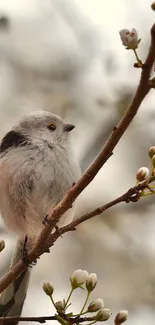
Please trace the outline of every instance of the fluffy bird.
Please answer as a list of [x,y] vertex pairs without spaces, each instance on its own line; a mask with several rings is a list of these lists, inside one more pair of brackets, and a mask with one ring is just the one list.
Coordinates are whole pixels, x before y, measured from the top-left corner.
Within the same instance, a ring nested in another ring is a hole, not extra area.
[[[8,230],[17,234],[19,238],[12,258],[11,267],[21,258],[21,249],[25,236],[28,235],[28,243],[30,247],[33,243],[43,227],[42,218],[48,212],[49,208],[55,207],[67,191],[80,177],[80,168],[75,156],[71,139],[71,132],[75,127],[71,124],[67,124],[59,117],[49,112],[43,111],[38,111],[29,114],[21,118],[17,124],[5,135],[0,144],[0,213]],[[21,313],[28,285],[30,272],[28,267],[27,270],[2,293],[0,299],[0,316],[13,316],[22,314]],[[68,223],[73,220],[74,214],[74,204],[62,217],[59,224],[63,225]]]

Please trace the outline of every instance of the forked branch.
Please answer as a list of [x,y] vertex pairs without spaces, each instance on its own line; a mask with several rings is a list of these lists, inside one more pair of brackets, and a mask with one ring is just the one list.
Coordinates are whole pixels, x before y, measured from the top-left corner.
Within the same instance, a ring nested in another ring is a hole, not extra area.
[[[135,94],[126,112],[120,121],[117,126],[115,126],[109,138],[103,147],[103,148],[95,160],[91,165],[86,171],[80,179],[70,190],[61,201],[55,208],[49,211],[48,218],[48,224],[42,231],[38,237],[36,244],[30,252],[28,256],[31,263],[34,260],[39,257],[47,246],[47,242],[51,246],[59,236],[60,232],[63,233],[73,229],[69,229],[69,225],[65,227],[59,229],[55,234],[56,237],[54,239],[54,234],[50,236],[51,232],[58,222],[62,215],[64,213],[70,208],[75,200],[79,195],[88,185],[94,178],[98,172],[106,162],[112,154],[114,149],[132,121],[138,110],[140,105],[150,90],[151,89],[151,85],[149,81],[151,71],[155,57],[155,23],[151,29],[151,43],[149,51],[146,59],[142,67],[141,77]],[[25,270],[26,267],[21,259],[0,281],[0,293]],[[114,205],[123,201],[125,193],[123,196],[102,207],[97,209],[99,213],[102,212]],[[98,214],[94,211],[89,214],[83,216],[71,224],[74,229],[78,224],[94,216],[94,213]]]

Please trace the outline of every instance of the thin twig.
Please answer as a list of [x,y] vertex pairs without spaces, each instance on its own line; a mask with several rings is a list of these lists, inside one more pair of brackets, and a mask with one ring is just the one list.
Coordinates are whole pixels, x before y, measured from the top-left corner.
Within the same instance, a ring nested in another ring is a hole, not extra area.
[[[21,322],[34,322],[45,323],[47,321],[56,320],[58,319],[54,316],[47,316],[31,317],[27,317],[14,316],[10,317],[0,317],[0,324],[6,325],[5,324],[5,323],[8,324],[8,323],[12,324],[16,323],[15,324],[20,321]],[[80,323],[88,321],[92,321],[92,318],[90,317],[73,317],[75,318],[71,317],[70,316],[69,320],[72,325],[80,322]]]
[[[45,247],[48,237],[55,226],[64,212],[65,212],[70,208],[77,197],[84,189],[94,178],[98,172],[112,154],[113,150],[116,146],[133,119],[136,114],[141,103],[151,88],[149,81],[151,70],[155,57],[155,23],[151,29],[151,43],[148,55],[144,64],[142,70],[140,81],[138,87],[130,105],[128,109],[123,117],[116,127],[114,127],[113,131],[110,136],[103,148],[95,160],[83,175],[80,179],[70,190],[57,206],[49,212],[49,216],[48,220],[49,224],[44,228],[38,237],[35,245],[28,255],[30,262],[34,260],[40,256],[43,252],[43,247]],[[18,277],[20,273],[24,271],[26,267],[21,259],[0,281],[0,293],[14,280]]]
[[[78,225],[102,213],[103,213],[110,208],[122,202],[128,203],[131,202],[137,202],[140,198],[140,192],[147,187],[146,183],[142,183],[144,184],[138,184],[138,185],[134,187],[129,189],[126,193],[102,206],[97,208],[94,210],[81,216],[77,219],[65,226],[57,229],[54,233],[49,236],[47,243],[46,242],[47,247],[51,247],[57,239],[63,235],[65,233],[75,230]],[[149,184],[155,180],[155,177],[151,177]]]

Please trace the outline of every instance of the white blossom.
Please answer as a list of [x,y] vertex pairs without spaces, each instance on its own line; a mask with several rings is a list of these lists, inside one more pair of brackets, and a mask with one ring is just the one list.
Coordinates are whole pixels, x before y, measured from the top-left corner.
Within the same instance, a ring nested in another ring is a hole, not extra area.
[[55,306],[58,312],[64,312],[65,308],[65,300],[59,300],[61,301],[57,301],[55,304]]
[[136,29],[132,29],[131,32],[129,30],[125,29],[124,29],[119,32],[120,36],[121,39],[124,46],[126,46],[127,49],[131,49],[135,50],[137,48],[140,41],[140,39],[138,39],[138,35]]
[[88,272],[84,270],[78,269],[79,270],[75,270],[70,278],[71,283],[72,287],[73,288],[75,289],[80,286],[86,282],[88,276]]
[[86,287],[89,292],[93,291],[96,286],[97,282],[97,275],[94,273],[92,273],[88,275],[86,282]]

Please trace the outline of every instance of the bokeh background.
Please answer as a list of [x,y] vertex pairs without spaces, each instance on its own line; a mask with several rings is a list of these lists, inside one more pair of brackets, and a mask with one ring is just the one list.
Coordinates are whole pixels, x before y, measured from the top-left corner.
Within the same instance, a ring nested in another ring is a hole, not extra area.
[[[140,71],[132,67],[135,61],[132,51],[126,51],[122,45],[119,36],[119,30],[123,28],[136,28],[142,40],[138,52],[140,57],[143,61],[147,53],[150,37],[150,29],[155,19],[155,13],[150,9],[151,1],[125,0],[114,1],[96,0],[0,0],[0,119],[1,123],[0,136],[2,137],[19,116],[33,110],[42,109],[54,112],[62,116],[65,120],[76,124],[73,142],[83,172],[98,153],[111,131],[126,109],[133,95],[139,79]],[[48,315],[54,312],[47,296],[42,292],[42,282],[49,281],[55,286],[55,299],[59,300],[65,297],[69,291],[69,277],[74,270],[80,268],[97,273],[98,277],[98,285],[93,294],[93,298],[103,298],[106,306],[112,310],[113,316],[121,309],[129,309],[129,325],[155,324],[155,211],[154,198],[145,198],[136,204],[122,204],[110,210],[102,216],[93,219],[81,225],[76,232],[65,235],[57,241],[50,254],[45,254],[33,269],[30,285],[23,311],[23,316]],[[76,218],[83,213],[107,202],[118,196],[135,184],[135,175],[138,168],[142,166],[149,166],[147,152],[149,147],[155,144],[155,94],[152,90],[143,103],[134,121],[115,150],[113,155],[91,184],[82,194],[77,201]],[[6,232],[1,221],[0,238],[6,240],[6,248],[0,255],[0,274],[3,275],[7,270],[12,252],[15,238]],[[73,298],[75,312],[81,304],[85,294],[78,289]],[[113,325],[113,318],[107,322]]]

